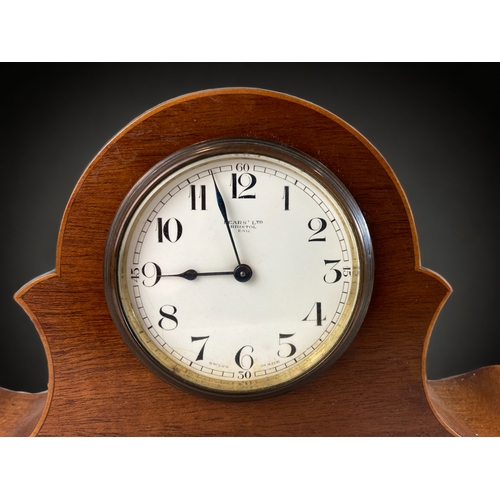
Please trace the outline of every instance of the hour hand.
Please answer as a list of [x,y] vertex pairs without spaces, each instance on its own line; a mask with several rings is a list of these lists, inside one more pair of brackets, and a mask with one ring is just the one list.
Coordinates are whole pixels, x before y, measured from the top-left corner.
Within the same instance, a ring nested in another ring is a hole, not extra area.
[[163,274],[159,277],[179,277],[191,281],[195,280],[198,276],[212,276],[229,275],[233,275],[237,281],[241,282],[245,282],[249,280],[252,275],[252,271],[250,267],[244,264],[243,265],[239,265],[232,271],[206,272],[198,272],[194,269],[190,269],[182,273],[174,274]]
[[233,275],[234,273],[233,271],[211,272],[206,272],[200,273],[193,269],[190,269],[182,273],[174,274],[164,274],[160,277],[178,277],[183,278],[190,281],[194,280],[199,276],[206,276],[229,275]]

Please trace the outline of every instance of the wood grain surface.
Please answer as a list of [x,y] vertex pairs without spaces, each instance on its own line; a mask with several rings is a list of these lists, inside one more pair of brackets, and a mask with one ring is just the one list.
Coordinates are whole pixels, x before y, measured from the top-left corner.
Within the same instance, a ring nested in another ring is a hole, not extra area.
[[[34,280],[19,291],[16,298],[35,323],[44,344],[49,364],[49,387],[44,410],[32,432],[37,435],[232,436],[426,436],[457,434],[450,419],[443,423],[442,408],[428,399],[425,378],[425,353],[434,321],[452,288],[433,272],[421,269],[416,230],[406,197],[389,165],[367,140],[335,115],[315,105],[287,95],[255,89],[222,89],[191,94],[169,101],[145,113],[116,135],[93,160],[76,186],[63,217],[58,243],[55,271]],[[207,400],[183,392],[158,379],[140,363],[122,341],[108,312],[103,287],[103,256],[108,231],[120,203],[137,180],[160,160],[187,145],[222,137],[253,137],[277,141],[302,150],[331,169],[351,192],[365,216],[373,241],[375,260],[374,293],[364,324],[348,350],[330,369],[312,381],[285,395],[255,402],[227,402]]]
[[429,396],[444,425],[454,434],[462,436],[500,436],[500,366],[494,365],[484,367],[465,374],[434,381],[428,381],[427,385]]
[[37,424],[47,401],[47,392],[34,394],[22,392],[11,391],[6,389],[0,388],[0,436],[7,437],[23,437],[31,435]]

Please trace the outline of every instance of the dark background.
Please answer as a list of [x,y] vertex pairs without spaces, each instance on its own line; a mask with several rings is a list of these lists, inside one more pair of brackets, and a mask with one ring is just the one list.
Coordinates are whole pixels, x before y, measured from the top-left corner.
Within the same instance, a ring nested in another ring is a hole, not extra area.
[[442,275],[455,288],[434,327],[427,360],[430,379],[462,373],[486,365],[500,363],[500,347],[497,286],[500,280],[496,241],[499,228],[498,193],[500,84],[500,64],[178,64],[0,64],[0,153],[2,171],[1,204],[1,310],[4,316],[0,332],[0,387],[33,392],[47,389],[47,368],[42,344],[29,318],[11,297],[26,282],[54,268],[58,230],[65,206],[82,172],[107,141],[134,118],[163,101],[192,91],[231,86],[258,87],[292,94],[330,110],[360,131],[386,158],[406,191],[419,235],[422,265]]

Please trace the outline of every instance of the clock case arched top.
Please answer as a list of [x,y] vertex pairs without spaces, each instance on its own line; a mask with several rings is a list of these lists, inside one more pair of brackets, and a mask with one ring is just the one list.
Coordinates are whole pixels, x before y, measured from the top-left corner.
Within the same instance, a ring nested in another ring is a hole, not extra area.
[[[259,89],[234,88],[198,92],[170,100],[146,112],[124,128],[100,152],[85,171],[71,196],[61,224],[55,271],[30,282],[15,297],[32,318],[44,343],[49,365],[48,401],[32,434],[47,435],[446,435],[441,418],[435,415],[428,398],[425,377],[425,354],[432,326],[451,289],[440,276],[421,268],[416,230],[408,203],[396,176],[379,152],[352,127],[325,109],[292,96]],[[343,356],[323,374],[294,391],[272,399],[245,403],[233,403],[206,400],[175,389],[153,375],[135,358],[120,337],[109,314],[104,293],[102,266],[107,235],[119,205],[138,179],[161,160],[178,150],[197,143],[227,137],[256,138],[285,144],[315,158],[333,172],[349,190],[364,214],[372,239],[375,262],[374,288],[370,306],[361,330]]]

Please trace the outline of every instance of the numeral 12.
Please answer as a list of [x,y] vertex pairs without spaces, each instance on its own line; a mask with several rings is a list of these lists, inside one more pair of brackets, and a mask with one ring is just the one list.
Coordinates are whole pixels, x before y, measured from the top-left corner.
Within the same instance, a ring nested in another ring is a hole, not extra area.
[[[256,185],[257,179],[254,174],[246,173],[242,174],[238,176],[234,172],[232,175],[232,199],[255,199],[257,195],[253,194],[242,194],[244,193],[252,188]],[[238,185],[244,189],[238,194]]]

